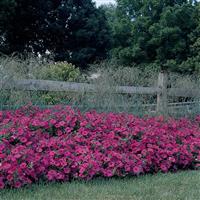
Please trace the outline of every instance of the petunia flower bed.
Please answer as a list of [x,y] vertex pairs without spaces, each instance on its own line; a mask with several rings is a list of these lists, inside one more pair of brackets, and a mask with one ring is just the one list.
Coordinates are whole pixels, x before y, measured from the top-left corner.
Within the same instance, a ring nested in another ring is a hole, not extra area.
[[0,111],[0,188],[12,187],[17,188],[40,181],[68,181],[76,179],[81,179],[88,180],[97,177],[111,177],[116,176],[120,177],[129,176],[136,176],[148,173],[165,172],[189,169],[195,169],[198,167],[197,160],[200,160],[200,116],[193,121],[186,119],[178,119],[180,120],[169,119],[166,121],[161,117],[149,117],[141,118],[128,114],[102,113],[98,113],[94,111],[83,113],[76,111],[69,107],[56,106],[50,109],[40,109],[36,107],[27,106],[14,111]]

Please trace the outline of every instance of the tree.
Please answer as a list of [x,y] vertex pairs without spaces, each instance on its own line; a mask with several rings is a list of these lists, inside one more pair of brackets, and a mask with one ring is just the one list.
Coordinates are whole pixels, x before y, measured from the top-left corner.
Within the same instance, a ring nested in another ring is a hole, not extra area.
[[[132,40],[132,23],[128,20],[125,18],[118,18],[116,5],[112,4],[107,4],[109,5],[104,5],[100,7],[104,10],[112,35],[111,40],[112,38],[112,49],[111,54],[113,54],[113,53],[121,50],[126,48],[126,47],[130,45],[130,43]],[[124,60],[124,62],[128,62],[126,59],[126,58],[121,57],[121,60]],[[127,50],[127,54],[132,51]]]
[[0,47],[2,47],[6,48],[5,45],[4,40],[5,42],[5,38],[6,30],[8,29],[9,25],[9,23],[8,23],[11,19],[14,12],[14,7],[16,6],[15,1],[16,0],[1,0],[0,3]]
[[7,53],[18,52],[20,53],[29,52],[44,54],[47,50],[53,53],[56,61],[62,61],[66,60],[82,67],[83,67],[97,59],[105,58],[108,49],[110,44],[110,34],[108,25],[106,19],[105,14],[102,9],[97,9],[91,0],[46,0],[15,0],[16,4],[14,10],[13,18],[9,20],[9,27],[6,31],[6,42],[8,43],[9,49]]
[[[199,24],[199,10],[197,1],[179,0],[146,0],[142,1],[130,0],[118,0],[117,15],[118,19],[118,26],[115,26],[116,33],[118,34],[115,41],[116,46],[113,51],[113,54],[122,62],[126,64],[130,64],[134,63],[140,65],[147,63],[156,63],[164,68],[170,68],[170,70],[187,71],[195,70],[192,69],[181,68],[182,62],[186,62],[192,55],[191,48],[193,45],[195,40],[200,36],[197,28]],[[198,33],[191,36],[195,29]],[[118,27],[122,29],[119,31]]]
[[14,10],[15,5],[16,7],[15,0],[1,0],[0,3],[0,28],[1,32],[8,24],[9,23],[6,23],[10,18]]

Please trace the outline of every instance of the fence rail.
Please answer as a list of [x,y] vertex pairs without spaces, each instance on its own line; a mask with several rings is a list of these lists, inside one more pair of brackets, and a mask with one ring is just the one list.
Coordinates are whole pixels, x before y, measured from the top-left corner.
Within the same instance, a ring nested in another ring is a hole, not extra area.
[[[66,91],[79,92],[96,92],[97,90],[97,86],[93,84],[84,83],[66,82],[59,81],[41,80],[26,79],[22,80],[13,80],[2,82],[0,85],[0,89],[16,89],[20,90],[41,91],[49,91],[62,92]],[[142,87],[122,86],[116,86],[118,87],[111,88],[110,92],[114,93],[129,94],[157,94],[160,90],[159,88],[149,87]]]
[[[182,88],[167,88],[168,82],[168,74],[165,72],[160,72],[158,78],[158,82],[157,87],[142,87],[122,86],[118,86],[111,88],[110,92],[114,93],[127,94],[140,94],[157,95],[157,102],[156,106],[157,108],[157,112],[162,113],[167,115],[169,106],[168,101],[168,96],[183,97],[200,97],[200,90],[196,89],[190,89],[190,90]],[[95,85],[86,83],[64,82],[60,81],[40,80],[25,79],[23,80],[14,80],[0,81],[0,90],[6,90],[15,89],[19,90],[38,91],[51,91],[62,92],[66,91],[77,92],[98,92],[97,87],[99,86]]]

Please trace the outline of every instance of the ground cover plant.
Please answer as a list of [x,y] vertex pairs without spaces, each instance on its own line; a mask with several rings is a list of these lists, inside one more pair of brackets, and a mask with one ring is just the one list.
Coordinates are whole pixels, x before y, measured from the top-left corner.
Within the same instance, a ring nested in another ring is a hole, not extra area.
[[200,158],[200,128],[199,130],[200,116],[193,121],[184,118],[177,120],[171,118],[165,121],[163,117],[147,117],[141,118],[128,114],[102,113],[98,113],[94,111],[83,113],[74,110],[69,107],[57,106],[50,109],[42,109],[28,105],[17,110],[13,111],[0,111],[0,188],[13,187],[18,188],[33,183],[41,181],[56,182],[70,181],[75,179],[82,180],[88,180],[97,177],[113,177],[136,176],[148,173],[166,172],[187,169],[197,169]]

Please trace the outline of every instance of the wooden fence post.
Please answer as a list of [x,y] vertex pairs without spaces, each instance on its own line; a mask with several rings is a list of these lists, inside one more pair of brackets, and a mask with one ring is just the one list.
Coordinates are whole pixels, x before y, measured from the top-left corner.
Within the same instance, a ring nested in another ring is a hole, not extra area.
[[168,77],[168,73],[165,71],[163,71],[159,73],[158,80],[158,87],[160,91],[158,92],[157,97],[157,113],[161,114],[165,116],[169,115],[168,114],[168,102],[167,93]]

